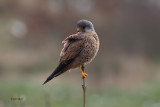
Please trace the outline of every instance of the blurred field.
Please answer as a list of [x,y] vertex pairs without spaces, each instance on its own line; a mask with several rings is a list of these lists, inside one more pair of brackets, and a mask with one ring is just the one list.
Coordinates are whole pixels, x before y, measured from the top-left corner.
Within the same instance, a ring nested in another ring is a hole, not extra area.
[[[3,84],[2,84],[0,89],[1,95],[0,97],[1,101],[1,107],[5,106],[6,107],[55,107],[53,106],[60,107],[82,107],[82,93],[81,86],[77,84],[76,86],[68,85],[62,83],[58,84],[55,84],[49,87],[47,86],[43,87],[34,82],[32,84],[29,82],[12,81],[11,83]],[[103,107],[133,107],[159,107],[160,105],[159,100],[160,102],[160,88],[159,83],[148,83],[150,84],[145,84],[141,87],[135,90],[124,90],[117,88],[113,87],[96,90],[88,87],[87,100],[87,106],[92,107],[98,107],[96,106]],[[12,97],[19,97],[24,99],[20,101],[18,100],[11,100]]]
[[[87,107],[160,107],[160,44],[160,2],[157,0],[104,0],[99,1],[99,0],[47,0],[0,0],[0,107],[65,107],[82,107],[82,83],[79,70],[75,70],[71,72],[67,72],[56,78],[48,84],[44,86],[42,84],[48,75],[52,72],[59,62],[59,54],[63,45],[61,41],[71,34],[76,33],[76,22],[81,19],[87,19],[93,22],[95,29],[99,36],[101,43],[99,53],[93,62],[86,67],[86,71],[89,75],[87,79]],[[19,97],[24,99],[20,102],[19,100],[11,100],[11,98],[20,98]]]

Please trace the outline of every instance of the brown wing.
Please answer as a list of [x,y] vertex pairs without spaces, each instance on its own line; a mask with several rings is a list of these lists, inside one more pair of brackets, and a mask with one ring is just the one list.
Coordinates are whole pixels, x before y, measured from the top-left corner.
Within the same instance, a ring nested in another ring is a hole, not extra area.
[[65,43],[60,55],[61,56],[59,65],[57,67],[52,73],[46,80],[43,84],[47,83],[49,81],[55,77],[56,77],[65,72],[68,69],[66,69],[69,64],[73,62],[71,61],[75,61],[73,60],[78,56],[82,49],[83,48],[84,40],[81,38],[79,33],[72,35],[66,38],[62,43]]
[[84,41],[80,36],[79,34],[74,34],[76,35],[72,35],[66,38],[63,42],[64,44],[65,42],[64,47],[61,52],[60,56],[61,58],[60,57],[60,62],[65,62],[66,60],[73,59],[78,56],[78,55],[81,51],[83,47]]

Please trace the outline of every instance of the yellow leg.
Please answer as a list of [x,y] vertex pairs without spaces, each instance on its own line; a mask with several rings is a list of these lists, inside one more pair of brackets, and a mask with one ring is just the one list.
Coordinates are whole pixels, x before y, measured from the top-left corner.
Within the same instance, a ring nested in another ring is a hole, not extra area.
[[82,79],[87,77],[89,75],[86,73],[84,73],[83,69],[82,71],[82,66],[80,66],[80,68]]

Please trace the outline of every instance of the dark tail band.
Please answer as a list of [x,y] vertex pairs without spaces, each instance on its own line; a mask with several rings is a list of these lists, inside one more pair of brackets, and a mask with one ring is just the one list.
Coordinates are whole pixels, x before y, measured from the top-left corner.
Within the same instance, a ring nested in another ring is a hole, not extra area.
[[69,65],[73,60],[74,59],[70,59],[64,62],[59,64],[58,66],[54,71],[46,80],[43,84],[44,85],[45,84],[55,77],[56,77],[65,72],[67,70],[64,70],[68,64]]

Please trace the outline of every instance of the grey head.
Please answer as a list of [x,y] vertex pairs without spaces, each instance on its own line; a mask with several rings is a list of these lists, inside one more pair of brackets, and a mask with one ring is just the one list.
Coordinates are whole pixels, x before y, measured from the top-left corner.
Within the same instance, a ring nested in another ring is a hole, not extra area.
[[88,32],[95,31],[94,28],[94,27],[91,21],[86,20],[82,19],[83,20],[79,20],[77,23],[77,32]]

